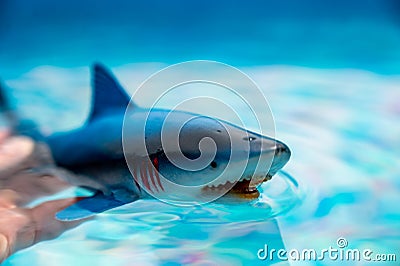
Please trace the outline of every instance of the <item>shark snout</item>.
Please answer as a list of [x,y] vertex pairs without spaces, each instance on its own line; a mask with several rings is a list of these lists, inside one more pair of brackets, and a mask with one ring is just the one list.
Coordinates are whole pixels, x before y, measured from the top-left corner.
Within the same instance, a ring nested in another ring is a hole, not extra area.
[[[287,145],[280,141],[270,138],[264,137],[260,137],[262,138],[254,139],[250,144],[250,158],[259,158],[261,163],[264,167],[260,166],[257,171],[264,171],[268,170],[268,175],[272,176],[282,168],[283,168],[285,164],[290,160],[291,152]],[[269,169],[264,168],[269,166]]]
[[283,168],[284,165],[289,161],[291,154],[291,152],[287,145],[279,141],[275,141],[275,147],[274,156],[270,169],[269,173],[271,176],[275,174],[278,171]]

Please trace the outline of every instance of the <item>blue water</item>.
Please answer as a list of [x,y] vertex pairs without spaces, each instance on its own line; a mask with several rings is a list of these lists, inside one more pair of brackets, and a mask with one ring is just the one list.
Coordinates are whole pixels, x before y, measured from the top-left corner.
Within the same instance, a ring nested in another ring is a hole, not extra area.
[[[68,265],[74,264],[125,265],[145,264],[154,265],[172,262],[186,264],[232,265],[266,263],[257,259],[256,251],[267,244],[275,248],[314,248],[318,250],[334,246],[338,237],[346,237],[352,248],[372,248],[375,252],[388,253],[398,252],[400,240],[399,219],[400,211],[398,205],[400,184],[398,180],[399,166],[400,125],[398,121],[400,110],[398,105],[400,81],[400,76],[381,75],[361,70],[326,70],[288,66],[260,66],[243,68],[260,86],[269,100],[276,121],[276,137],[286,142],[292,149],[292,158],[284,170],[293,175],[293,180],[281,173],[262,186],[263,191],[258,201],[236,205],[215,203],[196,208],[178,208],[153,200],[142,200],[103,215],[63,235],[55,240],[41,243],[10,258],[5,265],[22,265],[28,260],[44,266],[50,256]],[[13,94],[19,101],[20,110],[33,119],[37,119],[47,132],[70,129],[77,126],[85,120],[89,101],[88,68],[77,69],[41,66],[16,79],[6,81],[14,89]],[[114,68],[117,75],[128,88],[136,88],[144,78],[164,66],[153,64],[134,64]]]
[[[105,265],[109,263],[113,265],[176,265],[180,264],[237,265],[254,261],[253,249],[257,251],[258,245],[257,238],[265,239],[277,248],[284,246],[277,223],[276,218],[286,213],[300,203],[302,198],[299,188],[289,175],[281,174],[274,183],[263,187],[264,193],[258,200],[251,203],[231,204],[218,202],[192,208],[184,208],[166,204],[156,200],[142,200],[98,216],[95,220],[86,223],[75,230],[66,233],[57,239],[49,242],[39,244],[33,248],[21,252],[7,261],[4,265],[24,265],[27,260],[36,265],[54,265],[48,260],[57,261],[57,265]],[[243,242],[247,247],[243,249]]]
[[[88,65],[95,60],[100,60],[111,66],[123,85],[132,93],[148,76],[170,64],[191,59],[210,59],[232,64],[252,77],[268,98],[276,123],[276,137],[288,144],[292,151],[292,157],[285,170],[293,179],[281,172],[263,186],[260,200],[236,205],[217,203],[194,208],[178,208],[152,200],[142,200],[102,215],[54,240],[42,243],[13,255],[4,265],[53,265],[56,260],[58,265],[265,265],[270,262],[257,260],[257,251],[266,244],[274,248],[321,250],[330,246],[337,247],[336,239],[346,237],[350,248],[368,248],[377,253],[395,253],[399,262],[400,232],[400,183],[399,179],[400,169],[400,35],[399,6],[396,1],[339,1],[323,4],[318,1],[268,1],[245,5],[223,1],[219,3],[204,2],[187,6],[177,2],[166,3],[154,1],[148,4],[115,4],[113,13],[105,3],[90,1],[84,4],[73,1],[63,4],[53,4],[48,1],[31,3],[20,1],[1,1],[0,56],[0,73],[10,87],[17,106],[27,116],[37,121],[45,132],[71,129],[82,124],[89,110],[90,94]],[[319,262],[301,262],[302,266]],[[336,264],[325,260],[321,265]],[[383,265],[397,265],[386,261]]]
[[3,0],[0,4],[0,72],[3,77],[19,75],[34,67],[41,65],[50,65],[70,67],[77,66],[86,66],[95,60],[100,60],[109,65],[116,66],[132,62],[160,62],[171,64],[187,60],[200,59],[216,60],[235,65],[260,65],[283,64],[330,68],[358,68],[371,70],[381,73],[399,74],[400,46],[399,24],[400,8],[397,0],[342,0],[323,2],[316,0],[305,0],[300,2],[295,0],[272,1],[255,0],[247,4],[240,1],[215,1],[207,0],[200,3],[188,3],[179,0],[123,1],[112,3],[105,1],[81,1],[77,0],[63,1],[40,0],[33,2],[25,0]]

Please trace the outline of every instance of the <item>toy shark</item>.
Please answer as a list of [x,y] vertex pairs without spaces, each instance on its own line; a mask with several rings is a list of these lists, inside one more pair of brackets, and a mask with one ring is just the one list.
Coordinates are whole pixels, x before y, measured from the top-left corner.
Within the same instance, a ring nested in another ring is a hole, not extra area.
[[[253,199],[259,196],[257,188],[261,183],[267,181],[288,162],[291,152],[285,144],[277,140],[255,133],[218,119],[182,111],[161,109],[148,109],[140,107],[133,103],[113,75],[100,64],[95,64],[93,68],[92,86],[93,92],[91,113],[85,124],[80,128],[68,132],[55,134],[45,138],[57,165],[71,171],[73,175],[64,174],[63,177],[72,184],[89,188],[95,191],[95,195],[85,198],[55,215],[60,220],[72,220],[81,219],[150,196],[169,199],[190,196],[194,199],[229,191],[231,195]],[[180,166],[172,159],[182,153],[189,164],[206,153],[213,158],[207,165],[191,169]],[[201,141],[208,138],[214,141],[209,153],[207,149],[201,149]],[[166,150],[164,146],[177,138],[179,150]],[[162,127],[167,118],[170,123],[168,127]],[[144,143],[141,148],[137,143]]]

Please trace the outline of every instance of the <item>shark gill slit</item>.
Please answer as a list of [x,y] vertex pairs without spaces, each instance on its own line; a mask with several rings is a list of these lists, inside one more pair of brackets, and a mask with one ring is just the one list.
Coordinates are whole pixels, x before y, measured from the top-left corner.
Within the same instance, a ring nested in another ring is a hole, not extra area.
[[152,192],[153,192],[150,186],[147,173],[147,168],[145,163],[144,160],[141,164],[140,170],[141,172],[141,176],[144,186]]
[[148,163],[148,170],[151,181],[153,185],[157,192],[159,192],[159,190],[154,179],[153,165],[149,162]]
[[141,187],[138,182],[139,182],[138,179],[138,175],[136,171],[137,169],[137,165],[138,164],[134,163],[134,168],[132,172],[133,177],[135,184],[140,192],[141,192]]
[[159,174],[158,169],[155,169],[155,173],[157,182],[162,191],[165,191],[163,186],[161,182]]

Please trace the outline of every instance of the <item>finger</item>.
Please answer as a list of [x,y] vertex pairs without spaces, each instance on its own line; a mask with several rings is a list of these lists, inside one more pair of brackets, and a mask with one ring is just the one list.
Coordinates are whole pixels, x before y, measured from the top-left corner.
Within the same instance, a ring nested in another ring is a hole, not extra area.
[[18,136],[18,137],[13,136],[8,138],[1,143],[0,144],[0,171],[9,171],[7,172],[21,170],[27,166],[22,163],[27,160],[34,150],[35,144],[30,138]]
[[11,209],[3,209],[0,213],[0,234],[6,238],[1,239],[2,245],[6,245],[7,252],[3,253],[6,256],[8,256],[16,251],[29,246],[32,245],[34,237],[34,228],[30,214],[30,212],[26,210],[18,208]]
[[[3,257],[22,249],[30,246],[40,241],[54,238],[66,230],[78,225],[80,222],[68,223],[64,223],[55,219],[55,213],[78,201],[80,198],[73,198],[47,202],[32,209],[26,209],[14,208],[13,210],[3,210],[3,217],[0,214],[0,218],[5,218],[7,219],[0,220],[0,233],[4,234],[4,235],[8,241],[4,242],[8,250]],[[3,195],[10,194],[14,194],[10,191],[3,191]]]
[[13,190],[9,189],[0,189],[0,208],[5,208],[9,209],[14,208],[20,203],[21,199],[21,198],[18,194],[18,193]]
[[8,257],[10,252],[9,249],[8,241],[6,237],[2,234],[0,234],[0,263],[1,263]]
[[88,220],[71,221],[67,222],[63,221],[60,221],[55,218],[55,214],[69,206],[77,202],[82,198],[72,198],[66,199],[58,200],[47,202],[36,207],[32,209],[33,218],[36,224],[35,243],[41,241],[51,239],[56,237],[65,231],[72,228],[77,226],[83,222]]
[[6,129],[1,129],[0,132],[0,143],[4,141],[4,140],[10,136],[10,131]]

